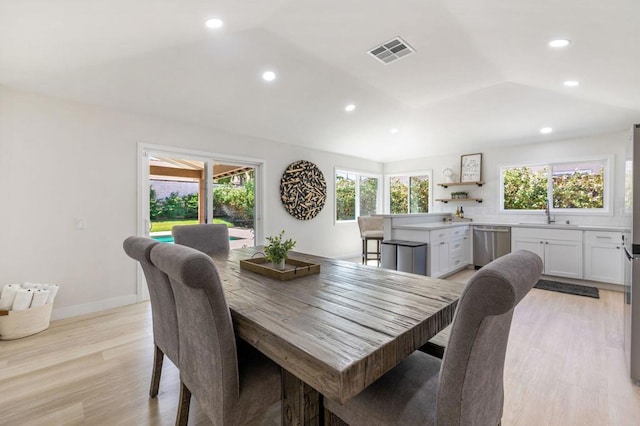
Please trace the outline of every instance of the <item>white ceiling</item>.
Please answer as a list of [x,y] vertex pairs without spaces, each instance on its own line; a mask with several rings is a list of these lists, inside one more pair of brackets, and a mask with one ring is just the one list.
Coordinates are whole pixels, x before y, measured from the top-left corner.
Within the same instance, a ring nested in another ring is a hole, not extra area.
[[[488,147],[563,139],[626,129],[640,118],[640,0],[227,0],[0,0],[0,84],[60,97],[178,120],[283,142],[362,157],[382,162],[449,153],[479,152]],[[365,52],[397,36],[403,37],[417,52],[385,66]],[[214,15],[223,18],[226,26],[219,30],[205,29],[203,22]],[[552,49],[546,44],[555,37],[573,40],[567,49]],[[266,68],[278,72],[277,80],[268,84],[259,77]],[[568,88],[562,84],[567,78],[581,81],[579,88]],[[353,101],[358,108],[347,114],[343,106]],[[541,136],[539,128],[551,126],[555,132]],[[400,131],[390,135],[392,127]]]

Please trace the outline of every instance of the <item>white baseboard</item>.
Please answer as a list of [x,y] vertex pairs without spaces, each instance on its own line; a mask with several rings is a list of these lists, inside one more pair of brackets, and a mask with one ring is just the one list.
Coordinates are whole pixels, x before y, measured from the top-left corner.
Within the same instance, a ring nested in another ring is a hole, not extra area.
[[350,260],[358,258],[358,259],[361,258],[362,254],[359,252],[355,252],[357,253],[352,254],[334,257],[332,258],[339,260]]
[[99,301],[57,309],[53,310],[51,319],[54,320],[66,318],[96,312],[113,308],[137,303],[138,299],[137,294],[133,294],[129,295],[123,296]]

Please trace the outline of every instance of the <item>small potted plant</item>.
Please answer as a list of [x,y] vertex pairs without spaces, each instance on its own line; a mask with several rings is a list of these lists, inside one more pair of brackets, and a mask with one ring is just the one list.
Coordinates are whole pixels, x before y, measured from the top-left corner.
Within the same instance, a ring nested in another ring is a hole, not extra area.
[[274,264],[274,267],[279,270],[285,270],[285,261],[288,257],[288,252],[295,247],[296,242],[291,239],[284,239],[285,232],[283,229],[277,236],[266,237],[269,244],[264,247],[264,251],[266,259]]

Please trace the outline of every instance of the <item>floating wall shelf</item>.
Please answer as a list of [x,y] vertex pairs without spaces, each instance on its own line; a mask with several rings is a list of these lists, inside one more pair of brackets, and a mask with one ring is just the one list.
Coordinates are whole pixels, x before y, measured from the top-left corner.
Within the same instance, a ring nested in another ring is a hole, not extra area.
[[484,181],[476,181],[474,182],[462,182],[442,183],[438,183],[438,185],[443,187],[446,188],[450,186],[465,186],[476,185],[480,187],[484,184]]
[[447,203],[451,201],[451,202],[474,201],[479,202],[477,203],[482,203],[483,199],[481,198],[462,198],[458,199],[436,199],[436,201]]

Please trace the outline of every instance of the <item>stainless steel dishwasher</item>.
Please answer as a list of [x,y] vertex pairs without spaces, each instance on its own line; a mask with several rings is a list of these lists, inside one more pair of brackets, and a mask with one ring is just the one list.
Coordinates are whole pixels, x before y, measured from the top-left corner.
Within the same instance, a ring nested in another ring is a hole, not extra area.
[[476,268],[483,266],[500,257],[511,252],[511,228],[507,226],[493,226],[473,225],[473,260]]

